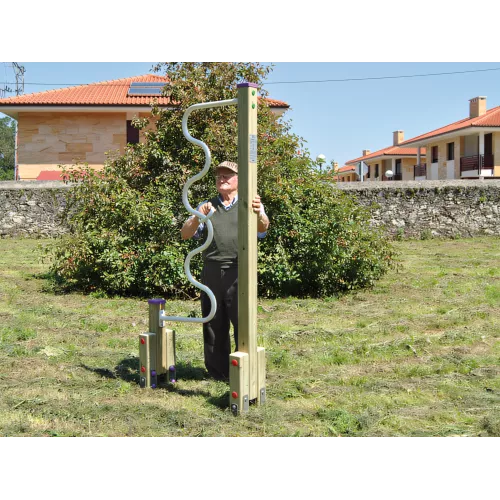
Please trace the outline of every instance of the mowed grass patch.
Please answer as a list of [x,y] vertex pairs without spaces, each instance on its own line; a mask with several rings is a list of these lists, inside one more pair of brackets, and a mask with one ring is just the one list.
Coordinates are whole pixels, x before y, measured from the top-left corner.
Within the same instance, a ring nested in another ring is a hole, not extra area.
[[[49,263],[40,261],[40,240],[0,239],[0,435],[7,436],[500,436],[500,421],[499,274],[500,238],[486,237],[477,239],[409,241],[395,242],[402,255],[401,269],[382,278],[374,288],[339,298],[258,300],[258,345],[266,347],[267,373],[267,403],[262,406],[251,406],[249,413],[235,418],[229,410],[229,384],[208,379],[204,368],[201,325],[176,324],[178,382],[147,391],[138,387],[138,335],[147,330],[148,300],[54,293],[46,276]],[[177,315],[199,314],[199,301],[167,301],[167,312]]]

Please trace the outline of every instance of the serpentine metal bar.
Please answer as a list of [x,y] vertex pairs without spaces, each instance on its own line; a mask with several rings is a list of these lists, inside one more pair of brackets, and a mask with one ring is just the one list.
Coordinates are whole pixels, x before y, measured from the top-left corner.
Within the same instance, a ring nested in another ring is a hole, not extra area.
[[205,215],[192,207],[189,202],[188,197],[188,190],[193,183],[201,179],[208,173],[211,163],[211,155],[207,145],[200,140],[194,138],[190,135],[187,127],[187,123],[190,115],[194,110],[218,107],[238,104],[238,99],[227,100],[195,104],[191,106],[185,111],[182,121],[182,127],[183,133],[187,140],[203,149],[206,158],[204,167],[200,172],[189,179],[184,186],[182,196],[182,201],[188,212],[199,218],[200,222],[205,222],[207,227],[208,234],[205,243],[201,246],[191,251],[185,259],[184,268],[188,281],[196,287],[205,292],[209,297],[211,304],[211,309],[209,315],[203,318],[196,318],[165,315],[163,310],[160,310],[160,322],[165,321],[185,322],[194,323],[205,323],[211,320],[215,315],[217,307],[216,299],[213,293],[208,287],[197,281],[193,277],[190,270],[190,262],[193,256],[201,252],[211,244],[213,237],[213,226],[210,218],[215,212],[213,207],[209,214]]

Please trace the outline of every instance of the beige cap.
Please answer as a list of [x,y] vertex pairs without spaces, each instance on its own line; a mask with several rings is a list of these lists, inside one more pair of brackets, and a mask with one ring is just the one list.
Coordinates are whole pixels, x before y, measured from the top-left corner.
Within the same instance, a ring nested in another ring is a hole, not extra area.
[[234,162],[229,161],[225,161],[221,163],[216,167],[216,170],[220,168],[226,168],[236,173],[238,173],[238,164]]

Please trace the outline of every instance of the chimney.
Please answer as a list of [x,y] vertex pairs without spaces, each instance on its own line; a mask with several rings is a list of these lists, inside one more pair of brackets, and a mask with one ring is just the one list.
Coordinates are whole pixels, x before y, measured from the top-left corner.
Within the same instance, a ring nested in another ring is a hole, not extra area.
[[470,111],[469,116],[470,118],[474,118],[482,115],[486,113],[486,96],[479,96],[469,100],[470,104],[469,107]]
[[364,150],[363,150],[362,154],[363,152],[362,156],[366,156],[366,155],[370,154],[371,151],[368,149]]
[[398,145],[402,142],[404,141],[404,131],[400,130],[393,132],[393,146],[397,146]]

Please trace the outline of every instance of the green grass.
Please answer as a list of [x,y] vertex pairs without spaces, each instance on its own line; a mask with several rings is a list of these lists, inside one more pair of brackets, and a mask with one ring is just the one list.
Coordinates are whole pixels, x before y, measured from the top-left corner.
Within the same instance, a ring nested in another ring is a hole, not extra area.
[[[313,300],[286,299],[258,301],[258,345],[265,347],[267,362],[267,404],[251,407],[249,413],[235,418],[228,407],[229,385],[205,378],[201,325],[176,324],[178,384],[147,391],[138,387],[138,335],[147,329],[147,300],[55,294],[44,276],[49,264],[40,262],[39,241],[24,239],[0,239],[0,436],[340,436],[500,436],[500,271],[500,238],[486,237],[477,239],[401,241],[395,243],[402,254],[402,268],[379,281],[374,288],[337,299]],[[199,302],[169,301],[166,311],[178,315],[199,314]]]

